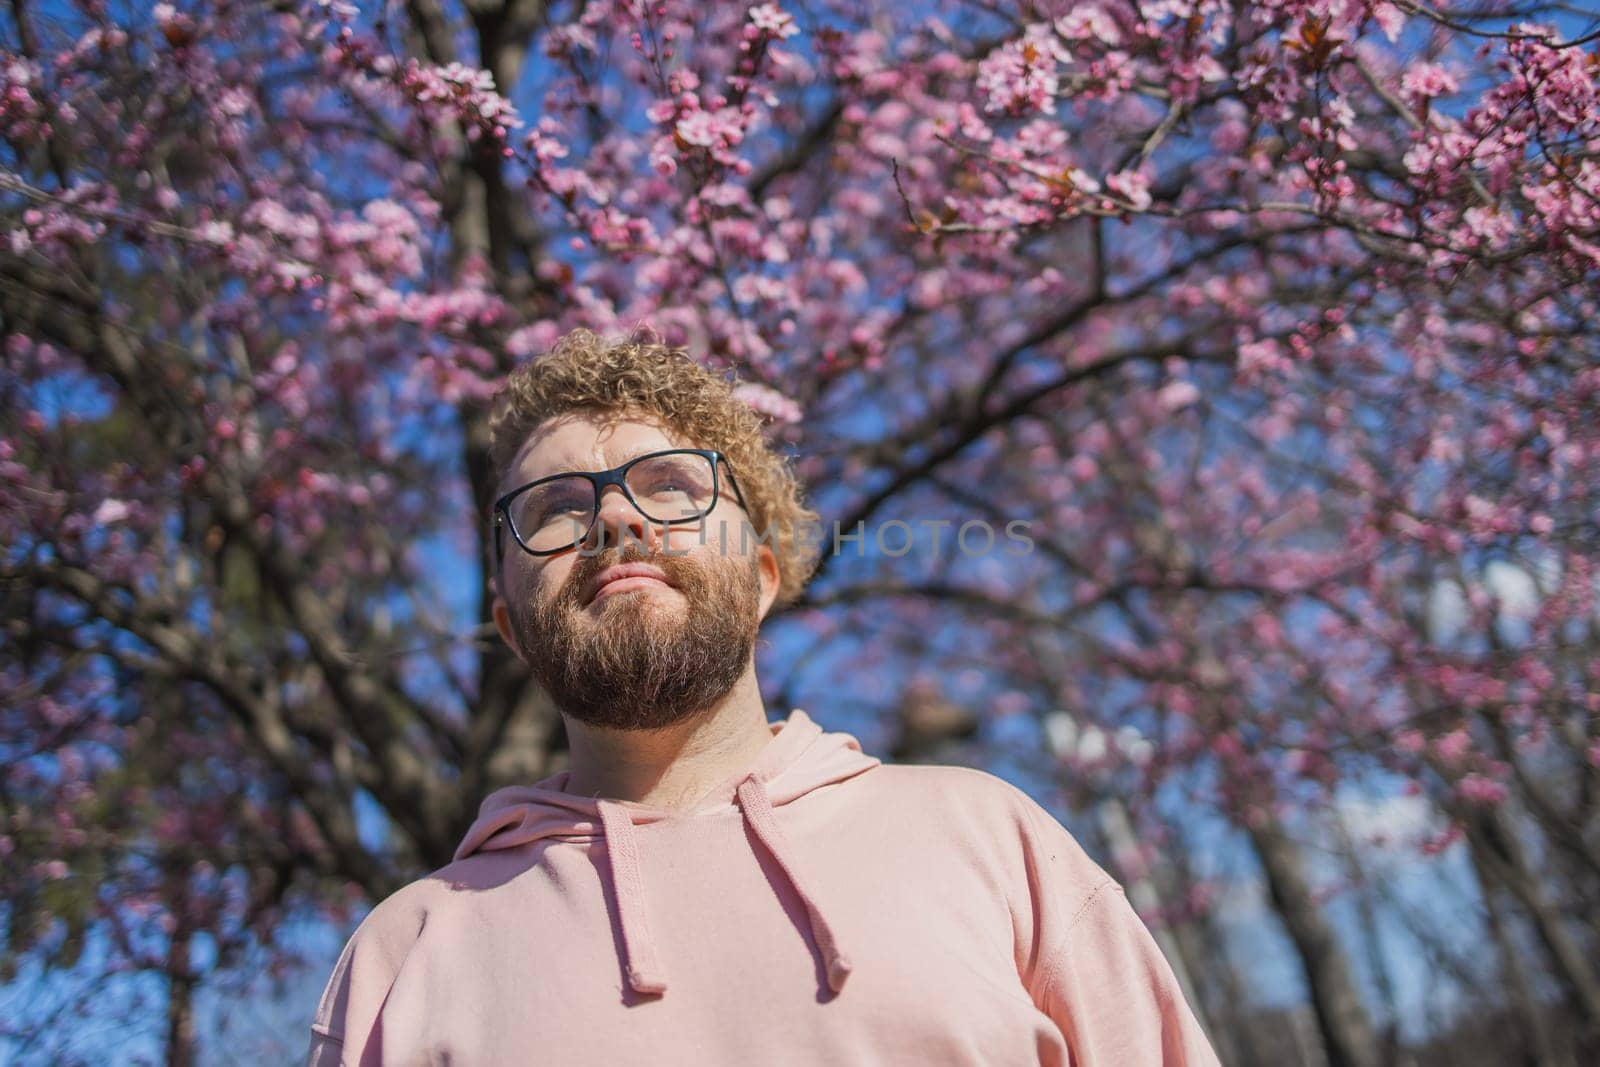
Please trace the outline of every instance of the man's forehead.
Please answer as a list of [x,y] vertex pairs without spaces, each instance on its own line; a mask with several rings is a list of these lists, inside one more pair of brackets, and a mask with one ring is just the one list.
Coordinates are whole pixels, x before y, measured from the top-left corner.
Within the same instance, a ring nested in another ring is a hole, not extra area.
[[665,448],[694,447],[659,420],[641,415],[583,415],[560,416],[543,424],[532,433],[512,461],[507,478],[515,484],[568,470],[597,470],[615,466],[638,454]]

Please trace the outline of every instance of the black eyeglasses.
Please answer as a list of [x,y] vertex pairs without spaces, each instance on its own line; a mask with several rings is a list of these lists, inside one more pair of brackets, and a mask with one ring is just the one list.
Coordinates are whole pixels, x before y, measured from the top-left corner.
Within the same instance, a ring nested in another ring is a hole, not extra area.
[[673,449],[644,454],[610,470],[597,472],[566,472],[542,478],[514,489],[495,501],[493,518],[496,562],[502,558],[504,528],[509,527],[516,542],[531,555],[548,556],[585,543],[598,516],[601,495],[606,486],[619,485],[629,501],[647,520],[668,526],[698,520],[714,509],[719,497],[719,472],[725,470],[736,500],[744,507],[742,494],[722,452],[705,449]]

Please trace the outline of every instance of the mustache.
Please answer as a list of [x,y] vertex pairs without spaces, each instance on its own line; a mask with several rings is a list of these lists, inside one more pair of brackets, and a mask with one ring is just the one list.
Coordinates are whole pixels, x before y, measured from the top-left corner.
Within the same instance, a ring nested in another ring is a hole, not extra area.
[[682,555],[651,552],[631,540],[619,549],[610,549],[590,555],[580,556],[569,573],[560,596],[565,601],[576,605],[581,599],[584,592],[599,573],[609,567],[629,563],[640,563],[656,567],[664,573],[673,585],[685,589],[696,584],[688,576],[697,573]]

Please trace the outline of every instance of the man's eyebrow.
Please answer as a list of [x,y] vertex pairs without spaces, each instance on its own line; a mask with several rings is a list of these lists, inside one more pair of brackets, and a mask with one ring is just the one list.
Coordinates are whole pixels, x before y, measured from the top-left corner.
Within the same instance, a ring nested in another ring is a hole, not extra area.
[[[531,476],[519,475],[523,480],[517,484],[522,484],[559,474],[576,473],[592,473],[596,470],[587,465],[589,461],[579,462],[569,459],[562,464],[554,466],[544,473]],[[657,452],[670,451],[676,446],[668,445],[655,445],[641,448],[613,466],[620,466],[639,457]]]

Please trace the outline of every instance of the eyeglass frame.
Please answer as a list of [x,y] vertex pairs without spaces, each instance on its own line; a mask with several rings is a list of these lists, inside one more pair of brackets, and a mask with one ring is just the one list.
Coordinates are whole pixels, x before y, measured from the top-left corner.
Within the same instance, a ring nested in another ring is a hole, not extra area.
[[[518,487],[499,497],[493,504],[494,543],[497,566],[503,559],[503,531],[509,527],[513,539],[525,552],[538,558],[544,558],[568,551],[584,543],[592,533],[599,515],[605,487],[617,485],[631,506],[651,523],[660,522],[664,527],[699,521],[715,509],[720,499],[720,473],[725,469],[735,499],[748,513],[748,507],[725,454],[716,449],[674,448],[648,452],[632,458],[617,467],[602,471],[564,471],[542,477]],[[582,538],[572,544],[549,550],[535,550],[524,542],[509,513],[509,503],[515,497],[541,484],[574,476],[586,478],[594,489],[591,516]],[[672,454],[695,454],[707,459],[711,463],[713,495],[705,510],[692,517],[669,522],[651,518],[636,501],[626,481],[627,471],[636,464],[649,459]]]

